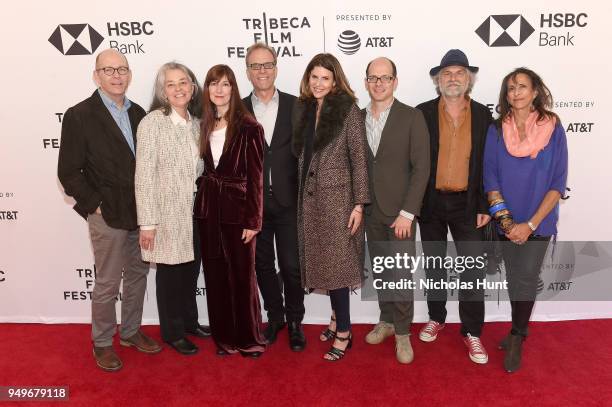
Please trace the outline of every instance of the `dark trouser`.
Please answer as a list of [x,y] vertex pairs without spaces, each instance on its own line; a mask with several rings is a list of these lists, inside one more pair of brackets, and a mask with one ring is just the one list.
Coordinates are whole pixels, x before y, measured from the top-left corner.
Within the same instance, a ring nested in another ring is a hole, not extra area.
[[[304,302],[304,291],[301,285],[301,278],[299,266],[297,234],[297,210],[295,206],[289,207],[282,207],[271,193],[264,195],[264,209],[262,231],[257,235],[256,254],[256,270],[258,285],[261,292],[269,321],[280,322],[285,321],[285,314],[287,322],[301,322],[305,313]],[[275,238],[282,284],[276,269],[274,244]],[[284,305],[283,302],[283,286],[284,290]]]
[[330,290],[329,291],[330,300],[332,309],[335,313],[336,319],[336,328],[338,332],[344,332],[349,331],[351,327],[350,318],[350,291],[348,287]]
[[200,271],[201,259],[198,228],[194,223],[194,261],[174,265],[170,265],[158,263],[156,275],[156,294],[162,340],[170,342],[183,338],[186,330],[195,330],[198,325],[198,312],[196,300],[197,281]]
[[[230,353],[241,352],[261,352],[265,350],[265,341],[260,331],[261,325],[261,312],[255,272],[255,254],[256,238],[245,244],[242,239],[243,229],[242,225],[220,224],[213,219],[199,219],[202,253],[209,321],[213,339],[218,348]],[[220,245],[220,253],[215,252],[217,248],[212,244],[218,241]]]
[[[483,255],[483,246],[477,242],[482,242],[483,238],[482,228],[476,229],[475,219],[466,219],[465,212],[467,201],[467,193],[440,194],[435,204],[430,218],[424,220],[419,220],[420,231],[424,254],[428,257],[435,256],[445,257],[447,249],[447,234],[449,228],[456,246],[458,256],[466,256],[477,257]],[[459,314],[462,325],[461,330],[462,335],[480,336],[484,322],[484,290],[480,289],[459,290]],[[427,294],[429,315],[430,319],[440,323],[444,323],[447,315],[446,306],[447,293],[445,289],[428,290]],[[460,274],[460,281],[465,282],[472,282],[475,287],[475,281],[483,279],[485,275],[485,269],[468,268]],[[434,281],[447,280],[446,270],[442,268],[427,268],[426,273],[426,278]]]
[[[412,225],[410,239],[400,240],[396,238],[394,229],[389,227],[398,216],[387,216],[383,214],[377,204],[373,203],[366,213],[366,232],[370,259],[379,256],[395,256],[395,251],[400,250],[414,257],[416,253],[415,246],[416,220]],[[414,312],[413,291],[409,289],[403,290],[377,290],[380,312],[380,321],[394,325],[396,334],[401,335],[409,334],[409,329],[413,319]],[[385,271],[386,276],[382,276],[391,281],[400,281],[401,277],[410,277],[411,273],[401,273],[395,276],[393,271]],[[387,251],[384,242],[394,242],[392,248],[394,252]]]
[[512,244],[505,236],[500,236],[503,246],[503,255],[505,266],[512,312],[512,334],[526,337],[528,333],[528,324],[535,301],[537,293],[537,287],[541,268],[548,245],[544,243],[550,241],[550,236],[530,236],[528,240],[525,244],[521,245]]

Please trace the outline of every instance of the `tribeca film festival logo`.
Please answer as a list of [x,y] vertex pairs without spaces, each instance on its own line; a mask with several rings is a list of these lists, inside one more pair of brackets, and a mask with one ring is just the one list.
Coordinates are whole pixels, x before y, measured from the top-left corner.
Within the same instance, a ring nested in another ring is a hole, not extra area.
[[[57,138],[43,138],[42,141],[43,145],[43,149],[59,149],[60,147],[60,139],[56,137]],[[57,113],[53,113],[54,117],[57,121],[61,128],[61,125],[64,113],[60,112],[55,112]]]
[[[85,23],[79,24],[59,24],[51,35],[48,40],[59,51],[65,55],[90,55],[94,53],[103,41],[104,37],[90,25]],[[144,43],[140,38],[142,36],[152,36],[154,33],[152,21],[122,21],[120,22],[107,22],[106,26],[109,39],[108,47],[116,49],[124,54],[145,54]],[[133,37],[139,37],[134,40]]]
[[[500,47],[519,46],[523,44],[535,31],[534,27],[520,14],[510,14],[506,15],[491,15],[485,19],[483,23],[474,31],[489,47]],[[540,14],[539,21],[539,26],[543,30],[539,32],[538,46],[542,46],[556,47],[563,46],[574,46],[575,35],[574,31],[568,31],[587,27],[588,14],[582,12],[580,13],[546,13]],[[558,29],[562,32],[552,31],[548,30]]]
[[[78,278],[84,281],[85,290],[79,291],[63,291],[63,299],[66,301],[87,301],[92,300],[92,296],[96,275],[96,268],[94,264],[92,268],[85,267],[81,268],[76,268],[75,270],[77,273]],[[120,302],[122,299],[122,294],[120,291],[115,300]]]
[[[299,17],[295,16],[283,17],[270,17],[264,12],[261,17],[250,17],[242,18],[243,29],[252,34],[252,38],[247,42],[251,43],[262,42],[275,49],[278,57],[298,57],[302,56],[300,49],[296,47],[294,34],[299,30],[311,29],[312,28],[308,17]],[[248,48],[243,46],[227,46],[227,58],[245,58]]]

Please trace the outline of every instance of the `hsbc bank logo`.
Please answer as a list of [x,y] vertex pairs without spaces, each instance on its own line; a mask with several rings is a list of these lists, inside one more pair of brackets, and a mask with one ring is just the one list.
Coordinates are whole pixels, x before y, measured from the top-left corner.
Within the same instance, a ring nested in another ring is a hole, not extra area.
[[50,43],[64,55],[92,55],[100,45],[104,38],[92,27],[88,24],[59,24],[48,39]]
[[492,15],[486,18],[480,26],[474,31],[489,47],[499,47],[520,46],[535,30],[527,20],[521,14],[512,14],[508,15]]

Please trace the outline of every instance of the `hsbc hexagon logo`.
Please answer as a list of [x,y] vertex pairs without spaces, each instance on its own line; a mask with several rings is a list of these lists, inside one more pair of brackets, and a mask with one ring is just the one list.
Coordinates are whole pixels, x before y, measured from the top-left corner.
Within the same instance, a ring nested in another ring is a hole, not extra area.
[[492,15],[486,18],[482,24],[474,32],[490,47],[520,46],[535,30],[525,18],[519,14],[512,14],[510,15]]
[[48,40],[58,51],[65,55],[92,55],[100,45],[104,38],[92,27],[88,24],[59,24],[51,35]]

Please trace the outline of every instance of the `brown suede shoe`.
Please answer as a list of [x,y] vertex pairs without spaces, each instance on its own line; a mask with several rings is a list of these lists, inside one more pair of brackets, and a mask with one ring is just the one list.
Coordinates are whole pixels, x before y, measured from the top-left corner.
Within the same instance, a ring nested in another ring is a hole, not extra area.
[[105,371],[111,372],[121,370],[123,363],[115,352],[113,346],[101,347],[95,347],[94,345],[93,351],[94,357],[96,361],[98,367]]
[[145,353],[152,354],[159,353],[163,348],[151,338],[147,336],[140,330],[133,335],[129,338],[125,339],[120,339],[120,344],[123,346],[130,347],[134,346],[138,350]]

